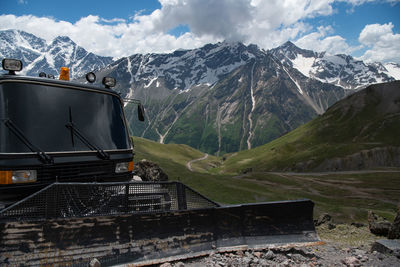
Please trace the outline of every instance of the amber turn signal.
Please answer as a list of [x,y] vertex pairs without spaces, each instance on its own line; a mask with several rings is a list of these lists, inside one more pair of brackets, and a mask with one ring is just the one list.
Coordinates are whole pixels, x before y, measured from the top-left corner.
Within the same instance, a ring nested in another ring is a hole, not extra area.
[[60,73],[59,80],[62,80],[69,81],[69,68],[65,67],[61,67]]

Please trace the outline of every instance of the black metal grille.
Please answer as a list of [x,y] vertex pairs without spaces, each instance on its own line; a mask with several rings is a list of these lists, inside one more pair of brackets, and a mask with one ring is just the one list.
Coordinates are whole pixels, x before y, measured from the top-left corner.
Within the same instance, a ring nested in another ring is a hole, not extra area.
[[81,179],[96,178],[100,179],[109,176],[114,173],[115,166],[116,162],[112,161],[103,161],[99,162],[97,161],[95,162],[78,163],[70,164],[59,164],[47,166],[45,165],[41,168],[37,170],[38,172],[38,180],[43,182],[52,181],[68,181]]
[[142,213],[149,213],[215,207],[220,205],[210,200],[186,186],[178,182],[160,182],[156,183],[148,182],[127,182],[125,183],[55,183],[20,201],[1,211],[0,212],[0,220],[6,221],[15,220],[19,220],[24,221],[34,219],[63,218],[97,216]]

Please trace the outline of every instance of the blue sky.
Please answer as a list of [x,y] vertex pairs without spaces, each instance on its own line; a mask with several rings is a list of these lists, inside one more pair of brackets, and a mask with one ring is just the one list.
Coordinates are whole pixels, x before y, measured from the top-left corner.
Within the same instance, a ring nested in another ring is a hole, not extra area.
[[27,0],[22,1],[14,0],[0,0],[2,3],[1,13],[6,14],[13,14],[18,16],[31,14],[40,17],[53,17],[59,20],[63,20],[71,22],[77,22],[81,17],[85,17],[89,15],[98,15],[103,18],[110,20],[114,18],[122,18],[127,19],[135,15],[135,13],[141,11],[145,14],[149,14],[156,9],[161,8],[161,4],[156,0],[147,0],[137,1],[133,0],[115,1],[102,1],[86,0],[76,1],[72,0],[68,1],[40,0],[41,1]]
[[126,56],[136,53],[161,52],[170,52],[179,48],[189,49],[220,41],[240,41],[246,44],[254,43],[265,49],[270,49],[290,40],[300,47],[317,51],[327,51],[332,54],[345,53],[367,61],[400,62],[400,0],[338,0],[294,0],[290,1],[276,0],[196,0],[92,1],[65,1],[1,0],[0,19],[0,30],[9,29],[18,29],[27,31],[45,39],[49,42],[58,35],[66,35],[89,51],[99,54],[117,57]]

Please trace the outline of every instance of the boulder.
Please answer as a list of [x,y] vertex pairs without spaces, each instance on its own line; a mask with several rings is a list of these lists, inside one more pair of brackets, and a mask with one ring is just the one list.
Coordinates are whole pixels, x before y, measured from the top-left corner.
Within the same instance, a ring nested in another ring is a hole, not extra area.
[[383,218],[379,216],[373,212],[372,211],[368,211],[368,220],[369,228],[370,232],[376,235],[385,236],[387,236],[390,228],[391,227],[391,223],[384,218]]
[[331,222],[332,218],[329,214],[325,213],[319,216],[317,220],[314,220],[314,224],[315,226],[319,226],[325,223],[330,222]]
[[391,254],[399,258],[400,258],[400,240],[391,240],[384,239],[380,240],[374,241],[376,242],[372,244],[371,251],[375,251],[386,254]]
[[400,239],[400,204],[398,207],[397,214],[392,225],[391,226],[388,233],[388,238],[391,239]]
[[168,176],[156,163],[143,159],[137,163],[135,171],[136,171],[136,175],[140,177],[144,181],[166,181],[168,180]]

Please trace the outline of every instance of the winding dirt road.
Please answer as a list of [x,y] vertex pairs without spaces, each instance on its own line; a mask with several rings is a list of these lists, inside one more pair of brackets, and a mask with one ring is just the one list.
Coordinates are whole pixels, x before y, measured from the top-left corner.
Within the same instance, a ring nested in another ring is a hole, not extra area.
[[186,166],[189,170],[193,172],[192,164],[195,162],[199,161],[204,160],[207,158],[208,158],[209,155],[206,153],[203,157],[189,161],[190,162],[187,162]]

